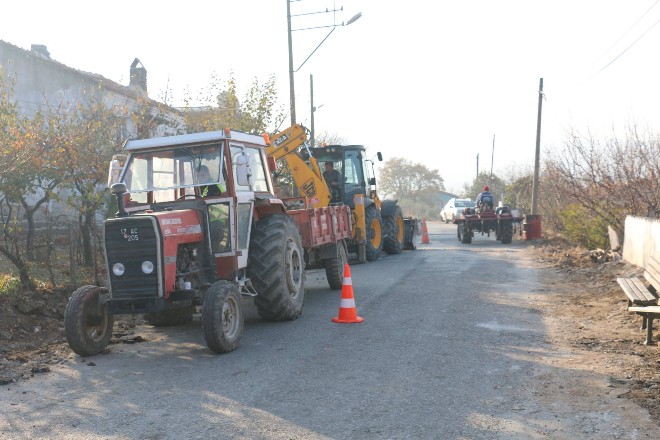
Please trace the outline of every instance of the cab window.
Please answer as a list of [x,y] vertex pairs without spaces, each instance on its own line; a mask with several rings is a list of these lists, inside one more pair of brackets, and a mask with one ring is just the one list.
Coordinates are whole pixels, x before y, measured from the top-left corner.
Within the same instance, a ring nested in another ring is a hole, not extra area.
[[[268,192],[269,190],[267,182],[265,165],[262,159],[261,150],[258,148],[238,146],[239,145],[231,145],[230,148],[232,160],[232,166],[234,170],[234,181],[237,191],[245,191]],[[245,153],[248,158],[248,162],[251,174],[250,179],[250,185],[240,186],[236,180],[236,171],[235,169],[236,157],[242,153]]]

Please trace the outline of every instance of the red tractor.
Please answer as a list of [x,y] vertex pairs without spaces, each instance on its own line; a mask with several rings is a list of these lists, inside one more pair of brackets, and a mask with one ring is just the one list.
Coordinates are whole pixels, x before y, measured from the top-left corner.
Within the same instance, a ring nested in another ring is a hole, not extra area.
[[[197,306],[202,306],[202,327],[207,346],[216,353],[228,352],[238,347],[243,329],[242,295],[253,296],[258,313],[265,320],[294,320],[302,313],[305,288],[305,265],[323,263],[334,270],[341,264],[345,249],[344,240],[350,237],[350,210],[346,207],[334,207],[321,213],[303,209],[291,214],[274,194],[263,137],[228,130],[142,140],[128,140],[124,146],[125,155],[114,156],[110,169],[109,186],[117,199],[118,214],[104,223],[103,240],[108,276],[107,287],[88,285],[77,289],[71,296],[65,312],[65,334],[70,347],[78,354],[88,356],[101,352],[109,343],[115,315],[143,313],[145,320],[155,326],[177,325],[190,321]],[[343,275],[331,270],[329,282],[334,287]]]
[[519,226],[522,219],[513,215],[509,207],[505,206],[497,207],[494,212],[488,205],[483,205],[479,208],[465,208],[460,216],[454,219],[452,223],[457,224],[457,234],[458,240],[465,244],[471,244],[475,231],[484,235],[490,236],[491,232],[495,234],[497,240],[504,244],[510,244],[516,230]]

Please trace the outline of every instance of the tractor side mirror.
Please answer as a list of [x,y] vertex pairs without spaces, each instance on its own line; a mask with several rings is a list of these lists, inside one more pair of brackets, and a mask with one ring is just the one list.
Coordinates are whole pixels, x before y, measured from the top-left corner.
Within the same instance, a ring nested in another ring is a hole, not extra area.
[[383,161],[383,158],[381,152],[377,152],[377,157],[379,161]]
[[240,186],[250,186],[250,180],[251,172],[247,155],[244,152],[239,154],[236,158],[235,167],[237,184]]
[[108,177],[108,181],[107,185],[110,189],[115,183],[119,182],[119,179],[127,159],[126,155],[119,154],[117,155],[113,155],[112,159],[110,162]]

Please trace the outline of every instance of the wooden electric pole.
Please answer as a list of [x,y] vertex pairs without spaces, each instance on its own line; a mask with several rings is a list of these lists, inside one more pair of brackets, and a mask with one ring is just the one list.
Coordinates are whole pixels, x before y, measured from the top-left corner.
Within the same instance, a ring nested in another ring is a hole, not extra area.
[[537,127],[535,162],[533,183],[532,202],[532,215],[538,215],[538,192],[539,184],[540,162],[540,147],[542,111],[543,91],[543,78],[540,78],[538,104]]

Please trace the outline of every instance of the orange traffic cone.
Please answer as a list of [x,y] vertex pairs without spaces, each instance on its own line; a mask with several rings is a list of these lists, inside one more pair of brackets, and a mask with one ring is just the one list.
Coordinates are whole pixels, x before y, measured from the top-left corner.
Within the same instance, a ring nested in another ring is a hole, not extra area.
[[352,286],[350,270],[348,263],[346,263],[344,269],[344,277],[339,312],[338,316],[332,319],[333,322],[340,323],[359,323],[365,319],[356,315],[357,313]]
[[420,243],[421,244],[430,244],[426,222],[425,218],[423,218],[422,221],[422,237]]

